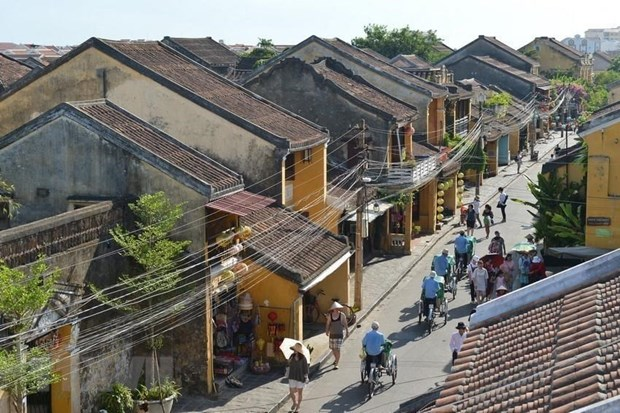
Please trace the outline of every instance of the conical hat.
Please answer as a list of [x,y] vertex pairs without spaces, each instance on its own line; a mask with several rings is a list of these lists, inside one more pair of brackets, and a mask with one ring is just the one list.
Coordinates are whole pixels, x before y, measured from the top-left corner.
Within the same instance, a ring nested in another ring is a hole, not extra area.
[[341,304],[336,301],[335,300],[330,308],[330,312],[331,310],[335,310],[343,308],[343,306]]

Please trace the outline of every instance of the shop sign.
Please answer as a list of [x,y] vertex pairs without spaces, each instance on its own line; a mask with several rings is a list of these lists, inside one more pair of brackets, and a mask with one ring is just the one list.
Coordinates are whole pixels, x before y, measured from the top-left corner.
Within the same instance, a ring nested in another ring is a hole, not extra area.
[[586,222],[587,225],[592,226],[610,226],[611,224],[611,218],[609,217],[587,217]]

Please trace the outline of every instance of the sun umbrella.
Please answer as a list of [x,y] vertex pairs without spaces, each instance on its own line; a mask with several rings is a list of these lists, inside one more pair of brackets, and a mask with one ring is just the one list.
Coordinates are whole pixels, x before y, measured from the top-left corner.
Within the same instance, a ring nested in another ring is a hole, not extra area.
[[504,257],[502,255],[498,254],[488,254],[484,256],[479,259],[484,262],[486,266],[487,265],[498,268],[504,261]]
[[310,363],[310,352],[308,348],[299,341],[294,339],[288,338],[284,338],[282,342],[279,347],[283,354],[286,359],[289,359],[294,352],[292,348],[297,343],[301,344],[302,348],[302,353],[305,357],[308,363]]
[[512,247],[512,251],[521,252],[525,252],[534,251],[536,250],[536,246],[534,244],[527,242],[521,242],[516,244]]

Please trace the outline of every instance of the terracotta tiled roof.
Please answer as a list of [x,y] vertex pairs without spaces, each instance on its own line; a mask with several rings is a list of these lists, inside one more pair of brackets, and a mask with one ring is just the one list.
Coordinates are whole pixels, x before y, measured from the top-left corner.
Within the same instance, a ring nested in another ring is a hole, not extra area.
[[200,38],[188,38],[170,37],[166,36],[162,41],[175,49],[179,47],[192,54],[211,66],[223,67],[236,66],[240,58],[239,56],[224,45],[214,40],[210,37]]
[[267,207],[239,219],[242,225],[247,225],[252,228],[253,234],[247,245],[248,249],[256,252],[260,258],[256,261],[275,272],[283,275],[302,286],[310,281],[350,250],[349,246],[341,239],[313,223],[298,213],[281,208]]
[[332,39],[321,39],[333,47],[346,54],[366,64],[377,68],[403,81],[410,83],[418,88],[426,91],[433,96],[447,96],[447,91],[442,86],[419,77],[410,74],[382,60],[378,59],[372,55],[345,42],[337,38]]
[[96,120],[109,129],[138,145],[144,150],[153,154],[173,166],[211,187],[214,195],[218,192],[241,189],[243,181],[241,176],[216,162],[205,155],[182,144],[162,131],[143,121],[107,101],[101,100],[91,102],[73,103],[69,105]]
[[[620,274],[613,262],[618,259],[618,250],[596,259],[605,260],[597,268],[590,262],[553,277],[564,277],[561,284],[558,279],[548,279],[527,287],[530,299],[526,299],[526,291],[510,300],[512,293],[497,300],[497,304],[486,313],[497,311],[498,315],[477,323],[469,333],[458,357],[432,412],[453,412],[466,413],[489,412],[567,412],[620,395],[620,318],[617,311],[620,306]],[[515,304],[517,308],[503,314],[509,303]],[[580,284],[571,284],[571,277],[578,277]],[[567,292],[553,291],[563,288],[562,284],[568,286]],[[597,276],[601,269],[608,275]]]
[[9,87],[12,84],[30,72],[32,70],[28,66],[21,63],[16,60],[4,55],[0,53],[0,89]]
[[135,62],[144,67],[186,89],[215,106],[213,110],[223,110],[236,117],[238,121],[250,129],[259,128],[267,132],[283,146],[294,148],[313,146],[323,143],[328,139],[328,135],[317,126],[287,111],[214,73],[159,42],[123,42],[100,40],[110,47],[128,57]]
[[351,77],[331,66],[327,60],[323,60],[310,66],[315,70],[315,71],[340,89],[356,99],[360,100],[365,103],[382,111],[393,116],[397,121],[411,119],[418,114],[415,108],[390,96],[379,90],[363,82],[361,78],[356,79]]

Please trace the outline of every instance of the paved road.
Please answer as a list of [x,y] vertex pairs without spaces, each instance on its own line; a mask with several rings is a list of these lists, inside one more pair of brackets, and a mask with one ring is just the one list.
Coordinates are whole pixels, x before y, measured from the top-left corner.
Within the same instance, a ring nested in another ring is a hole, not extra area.
[[[340,370],[334,370],[329,366],[323,368],[305,389],[301,412],[374,412],[379,411],[388,412],[397,410],[400,404],[442,383],[450,370],[449,338],[459,320],[466,322],[472,308],[466,282],[461,281],[456,299],[451,301],[447,325],[440,325],[429,335],[423,331],[423,325],[419,325],[417,305],[422,278],[428,273],[433,255],[445,246],[452,250],[452,242],[462,227],[453,227],[437,244],[433,251],[423,258],[401,282],[398,287],[387,296],[345,343]],[[364,332],[368,329],[373,319],[381,322],[381,331],[395,343],[394,350],[398,358],[398,375],[396,384],[392,386],[390,377],[382,378],[385,384],[370,401],[366,396],[366,387],[360,384],[360,362],[358,354]],[[508,222],[497,224],[491,228],[491,238],[494,230],[499,230],[508,247],[524,240],[524,236],[531,231],[531,217],[526,207],[511,201],[507,210]],[[520,175],[516,175],[516,166],[508,168],[500,173],[503,182],[510,182],[505,189],[509,197],[525,200],[534,200],[527,187],[528,178],[534,180],[541,167],[541,162],[528,165],[529,169]],[[489,242],[484,235],[484,229],[477,229],[475,235],[479,241],[476,247],[476,253],[483,256],[486,252]],[[488,201],[493,207],[495,213],[500,215],[496,222],[501,220],[500,211],[494,207],[498,201],[495,196]],[[288,402],[277,412],[287,412],[292,404]],[[543,163],[548,155],[541,153]]]

